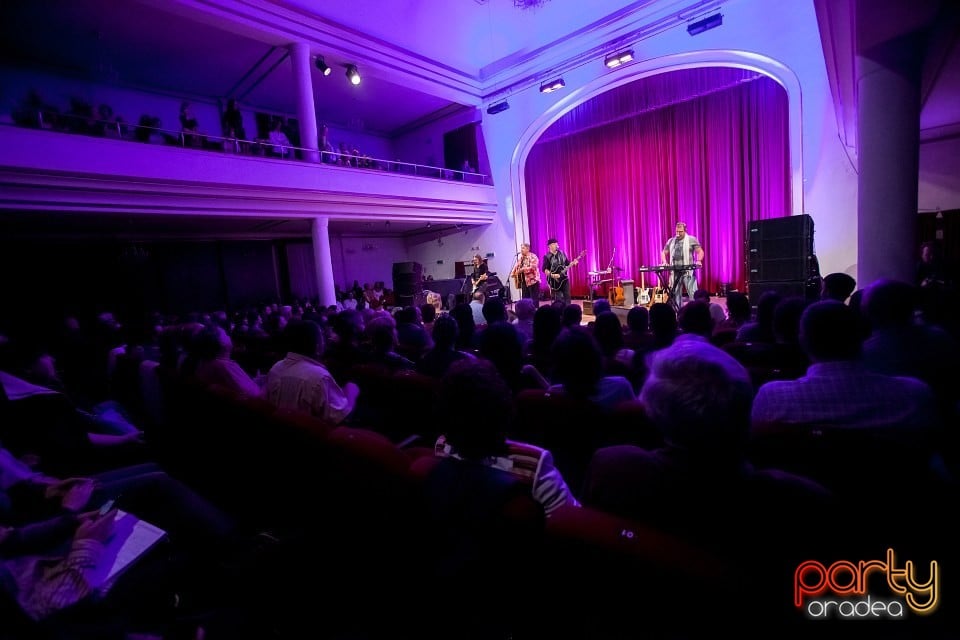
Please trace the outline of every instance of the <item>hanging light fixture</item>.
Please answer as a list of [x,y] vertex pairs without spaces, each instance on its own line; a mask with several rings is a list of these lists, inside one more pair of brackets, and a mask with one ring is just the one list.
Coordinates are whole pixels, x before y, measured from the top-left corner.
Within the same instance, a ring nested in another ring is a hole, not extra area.
[[325,62],[322,56],[317,56],[315,62],[316,66],[323,76],[328,76],[331,74],[332,70]]
[[361,81],[361,77],[355,64],[348,64],[346,67],[346,75],[347,77],[353,85],[359,85]]

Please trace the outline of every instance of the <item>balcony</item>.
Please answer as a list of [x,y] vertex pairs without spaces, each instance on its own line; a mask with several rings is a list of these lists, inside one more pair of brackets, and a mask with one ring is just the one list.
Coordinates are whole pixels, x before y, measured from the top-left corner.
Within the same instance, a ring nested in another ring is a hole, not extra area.
[[341,154],[323,154],[320,163],[296,159],[297,154],[308,158],[309,151],[261,141],[247,141],[208,137],[201,143],[177,131],[151,130],[139,136],[148,140],[126,139],[122,130],[100,136],[82,135],[44,128],[27,128],[8,125],[0,127],[0,210],[73,211],[291,217],[325,215],[336,220],[374,220],[447,222],[459,224],[485,224],[493,221],[497,208],[495,192],[485,176],[388,160],[347,156],[351,164],[332,164]]

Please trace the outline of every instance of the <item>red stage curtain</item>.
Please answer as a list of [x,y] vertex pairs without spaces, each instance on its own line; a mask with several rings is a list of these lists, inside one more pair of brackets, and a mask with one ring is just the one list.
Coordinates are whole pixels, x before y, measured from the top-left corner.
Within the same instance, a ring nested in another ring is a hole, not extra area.
[[781,86],[764,75],[738,69],[702,68],[660,74],[611,90],[573,109],[550,127],[528,156],[525,175],[530,237],[535,253],[542,256],[547,238],[558,237],[562,249],[572,257],[585,248],[588,256],[570,272],[573,295],[587,295],[587,271],[605,269],[616,247],[615,266],[622,267],[621,278],[640,281],[637,267],[660,263],[660,252],[679,220],[688,223],[688,232],[699,239],[705,251],[704,268],[699,277],[700,287],[716,292],[722,282],[746,291],[745,239],[748,221],[790,215],[791,195],[787,95]]

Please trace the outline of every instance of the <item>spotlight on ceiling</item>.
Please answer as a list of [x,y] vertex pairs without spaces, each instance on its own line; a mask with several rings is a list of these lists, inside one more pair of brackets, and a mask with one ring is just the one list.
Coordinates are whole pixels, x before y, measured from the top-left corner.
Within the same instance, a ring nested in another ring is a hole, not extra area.
[[350,81],[354,85],[359,85],[361,80],[360,75],[356,66],[352,64],[348,64],[346,68],[346,75]]
[[317,69],[321,72],[323,76],[327,76],[331,74],[332,69],[326,64],[322,56],[317,56],[315,62]]
[[560,89],[565,87],[565,82],[562,77],[541,84],[540,89],[540,93],[549,93]]
[[690,35],[693,36],[722,25],[722,14],[718,13],[699,21],[691,23],[687,26],[687,30]]
[[504,100],[493,104],[487,107],[487,113],[491,115],[497,114],[509,109],[508,101]]
[[633,50],[627,50],[618,52],[606,57],[604,63],[609,68],[615,68],[633,60]]

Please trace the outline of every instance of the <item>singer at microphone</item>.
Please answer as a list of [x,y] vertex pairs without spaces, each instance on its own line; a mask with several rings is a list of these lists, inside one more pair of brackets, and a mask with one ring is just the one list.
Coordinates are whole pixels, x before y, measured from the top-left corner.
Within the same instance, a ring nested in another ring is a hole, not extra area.
[[524,242],[518,255],[518,259],[510,274],[514,284],[521,292],[521,298],[527,298],[538,302],[540,298],[540,283],[539,258],[531,252],[529,242]]

